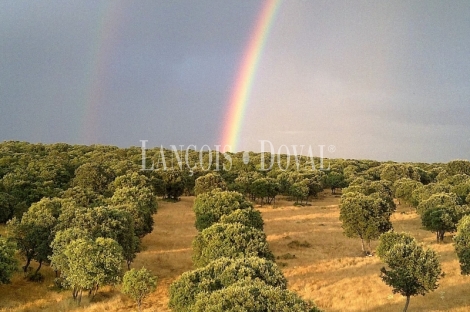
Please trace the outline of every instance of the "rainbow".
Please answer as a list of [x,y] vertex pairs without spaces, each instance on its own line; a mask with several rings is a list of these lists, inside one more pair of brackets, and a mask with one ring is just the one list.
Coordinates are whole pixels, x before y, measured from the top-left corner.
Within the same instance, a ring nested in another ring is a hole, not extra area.
[[245,51],[240,67],[237,73],[235,83],[230,97],[228,110],[224,122],[224,128],[222,134],[222,149],[226,151],[236,152],[239,144],[239,134],[242,127],[245,112],[249,96],[252,88],[257,67],[267,38],[271,27],[282,0],[267,0],[264,5],[258,18],[255,27]]
[[99,8],[99,19],[96,26],[96,33],[94,36],[88,56],[89,58],[87,73],[85,80],[84,108],[83,125],[81,136],[81,141],[86,144],[96,144],[99,140],[98,134],[99,116],[100,112],[103,108],[105,99],[103,94],[108,87],[109,77],[109,60],[118,39],[120,21],[125,10],[123,2],[118,0],[103,3]]

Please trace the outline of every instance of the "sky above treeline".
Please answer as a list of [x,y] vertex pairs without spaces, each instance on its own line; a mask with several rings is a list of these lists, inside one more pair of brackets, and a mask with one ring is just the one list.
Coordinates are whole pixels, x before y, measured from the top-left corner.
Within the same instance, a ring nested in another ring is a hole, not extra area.
[[[0,141],[11,140],[48,143],[63,142],[74,144],[108,144],[122,147],[140,146],[140,140],[148,140],[147,146],[195,145],[197,150],[206,144],[213,149],[222,141],[232,94],[251,39],[266,2],[250,0],[224,1],[124,1],[120,0],[44,1],[0,0]],[[285,0],[276,2],[278,7],[264,36],[265,41],[252,74],[251,90],[246,99],[245,112],[238,128],[238,150],[261,151],[261,140],[270,140],[275,151],[286,152],[286,145],[293,153],[292,145],[311,147],[317,156],[320,151],[319,145],[325,145],[324,157],[424,162],[440,162],[470,158],[470,1],[347,1]]]

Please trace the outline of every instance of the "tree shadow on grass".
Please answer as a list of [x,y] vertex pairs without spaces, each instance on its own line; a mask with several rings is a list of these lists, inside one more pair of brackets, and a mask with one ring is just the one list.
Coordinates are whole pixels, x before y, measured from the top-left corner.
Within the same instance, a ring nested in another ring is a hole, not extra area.
[[[470,310],[470,298],[468,295],[468,285],[453,285],[455,286],[440,287],[433,292],[429,293],[424,296],[416,296],[411,298],[408,311],[420,311],[424,312],[439,311],[448,311],[452,309],[461,309]],[[405,297],[395,293],[394,296],[398,296],[402,297],[401,303],[393,303],[366,310],[368,312],[399,311],[403,310],[405,303]]]

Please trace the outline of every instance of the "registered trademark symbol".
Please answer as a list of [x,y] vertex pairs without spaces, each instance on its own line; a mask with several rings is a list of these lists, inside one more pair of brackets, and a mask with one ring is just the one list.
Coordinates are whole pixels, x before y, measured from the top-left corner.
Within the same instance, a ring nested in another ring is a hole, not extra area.
[[328,150],[330,153],[334,153],[336,150],[336,149],[335,145],[330,145],[328,146]]

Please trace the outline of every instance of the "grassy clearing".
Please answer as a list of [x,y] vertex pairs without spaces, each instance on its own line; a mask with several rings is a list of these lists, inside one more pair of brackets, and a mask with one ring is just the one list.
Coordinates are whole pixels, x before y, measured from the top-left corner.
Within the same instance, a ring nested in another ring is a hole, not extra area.
[[[327,311],[398,311],[403,308],[405,300],[401,295],[393,295],[390,288],[383,283],[379,277],[379,271],[382,264],[376,256],[364,257],[361,251],[360,240],[344,238],[339,220],[338,197],[326,196],[313,201],[311,206],[299,207],[281,199],[276,201],[275,207],[270,206],[256,207],[262,212],[265,223],[265,230],[272,251],[282,264],[282,269],[289,282],[289,289],[296,291],[305,299],[314,299],[317,305]],[[132,266],[138,268],[145,266],[158,276],[157,290],[144,302],[143,311],[168,311],[168,286],[182,273],[192,269],[191,252],[191,242],[197,232],[194,226],[194,214],[192,210],[193,197],[184,197],[180,202],[174,203],[159,201],[159,213],[155,215],[155,230],[143,239],[144,250],[138,255]],[[118,289],[106,288],[102,289],[92,303],[85,295],[80,308],[73,302],[69,291],[57,292],[52,288],[54,273],[47,266],[40,270],[47,276],[41,285],[25,281],[20,272],[15,276],[12,285],[0,285],[0,311],[129,311],[136,310],[132,301],[120,293]],[[470,277],[461,276],[458,261],[453,248],[450,237],[446,237],[444,244],[435,244],[435,234],[420,229],[420,218],[407,207],[400,206],[392,218],[396,231],[408,231],[418,240],[433,248],[438,252],[446,276],[441,280],[441,286],[434,292],[422,297],[411,298],[410,311],[468,311],[470,307]],[[373,249],[378,242],[372,242]]]

